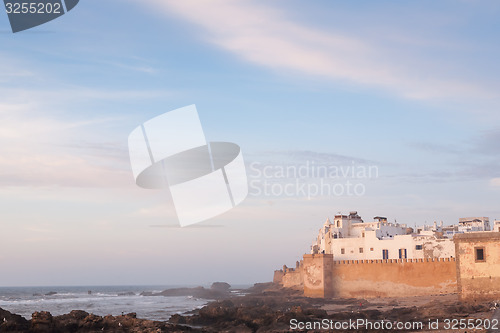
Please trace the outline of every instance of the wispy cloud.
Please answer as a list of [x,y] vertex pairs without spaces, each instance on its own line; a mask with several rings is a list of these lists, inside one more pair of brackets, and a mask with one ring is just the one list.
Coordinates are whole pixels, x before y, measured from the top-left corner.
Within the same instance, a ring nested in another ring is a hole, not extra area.
[[494,178],[490,179],[490,185],[494,187],[500,187],[500,178]]
[[432,142],[414,142],[409,144],[409,147],[422,151],[430,153],[439,154],[447,154],[454,155],[458,154],[463,153],[463,147],[461,151],[457,144],[457,146],[452,145],[448,145]]
[[342,165],[356,163],[361,164],[376,163],[359,157],[330,153],[319,152],[307,150],[291,150],[289,151],[268,151],[257,153],[246,153],[247,160],[251,161],[260,162],[264,164],[275,163],[286,165],[287,164],[303,164],[307,163],[326,164],[331,164]]
[[205,40],[237,56],[246,61],[284,72],[293,72],[373,87],[392,92],[407,98],[424,100],[458,98],[499,98],[498,89],[493,89],[490,84],[472,83],[467,80],[456,79],[452,73],[437,73],[432,70],[438,68],[439,64],[430,65],[424,61],[410,65],[394,52],[398,45],[393,45],[389,48],[372,41],[338,32],[315,29],[288,19],[286,11],[279,10],[269,5],[261,5],[251,1],[209,0],[185,1],[163,0],[145,0],[157,11],[162,10],[168,15],[177,15],[202,28],[201,34]]
[[35,77],[35,71],[34,71],[28,67],[24,66],[19,61],[14,58],[10,56],[6,56],[4,53],[0,53],[0,83],[8,83],[16,79],[31,77]]
[[[44,186],[83,187],[122,187],[133,183],[129,168],[128,153],[126,147],[126,136],[115,138],[109,135],[110,127],[127,122],[127,116],[119,113],[112,115],[92,112],[82,116],[78,108],[82,103],[119,102],[140,100],[168,96],[172,92],[161,90],[121,89],[102,87],[94,87],[78,84],[66,84],[60,76],[44,72],[26,60],[22,61],[13,59],[14,66],[8,66],[9,61],[0,62],[0,185],[20,187]],[[0,60],[8,59],[5,54],[0,54]],[[34,79],[26,79],[27,75]]]
[[85,128],[112,121],[112,119],[91,119],[80,121],[62,120],[50,115],[36,103],[31,104],[4,104],[0,104],[0,164],[2,168],[0,175],[0,185],[5,186],[55,186],[97,187],[122,186],[127,183],[130,177],[128,167],[128,155],[124,154],[119,158],[104,151],[95,149],[71,147],[71,142],[85,136]]
[[490,130],[479,133],[475,143],[475,150],[479,153],[488,155],[496,157],[500,157],[500,128],[497,128]]

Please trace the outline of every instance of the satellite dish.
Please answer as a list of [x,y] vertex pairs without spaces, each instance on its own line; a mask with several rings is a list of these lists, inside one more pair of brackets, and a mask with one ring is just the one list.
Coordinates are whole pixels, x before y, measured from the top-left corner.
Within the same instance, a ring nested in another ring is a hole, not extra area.
[[13,33],[14,33],[29,29],[53,20],[63,15],[73,9],[79,2],[79,0],[24,0],[20,1],[10,0],[4,0],[6,10]]

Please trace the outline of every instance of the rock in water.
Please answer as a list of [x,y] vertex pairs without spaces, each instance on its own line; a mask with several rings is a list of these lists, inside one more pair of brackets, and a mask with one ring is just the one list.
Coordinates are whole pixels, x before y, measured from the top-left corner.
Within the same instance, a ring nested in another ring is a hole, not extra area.
[[231,287],[231,285],[225,282],[215,282],[211,285],[211,289],[214,290],[222,292],[228,292]]

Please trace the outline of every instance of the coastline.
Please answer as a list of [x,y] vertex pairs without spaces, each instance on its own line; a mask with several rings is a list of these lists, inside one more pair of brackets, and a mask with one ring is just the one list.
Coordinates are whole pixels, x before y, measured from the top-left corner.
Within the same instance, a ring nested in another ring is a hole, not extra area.
[[[397,298],[349,299],[326,299],[305,297],[298,291],[283,288],[273,283],[264,283],[244,290],[244,295],[222,290],[219,299],[211,302],[200,309],[190,311],[186,313],[173,315],[168,321],[156,321],[137,318],[135,312],[118,316],[99,316],[76,309],[65,315],[53,316],[47,312],[35,312],[30,320],[0,309],[0,332],[168,332],[282,332],[303,331],[296,327],[302,323],[337,323],[360,320],[374,322],[421,322],[425,324],[424,329],[413,330],[420,332],[440,332],[440,329],[424,330],[432,322],[438,322],[444,331],[445,319],[459,319],[490,320],[494,310],[491,303],[461,303],[457,294],[451,294]],[[199,292],[200,288],[181,288],[168,290],[161,292],[157,297],[168,297],[160,294],[172,294]],[[343,332],[396,332],[399,330],[369,329],[352,329],[351,328],[335,330]],[[467,330],[454,330],[454,332],[464,332]],[[308,331],[328,331],[320,329],[315,330]],[[487,330],[474,330],[479,332]]]

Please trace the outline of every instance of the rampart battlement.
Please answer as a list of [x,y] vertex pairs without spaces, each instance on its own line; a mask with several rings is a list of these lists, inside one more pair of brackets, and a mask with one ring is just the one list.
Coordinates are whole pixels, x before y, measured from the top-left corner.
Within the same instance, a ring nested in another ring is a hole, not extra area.
[[365,264],[372,264],[395,263],[414,263],[437,262],[448,262],[452,261],[455,262],[457,258],[425,258],[421,259],[379,259],[369,260],[371,259],[365,260],[334,260],[333,263],[335,265],[344,265]]

